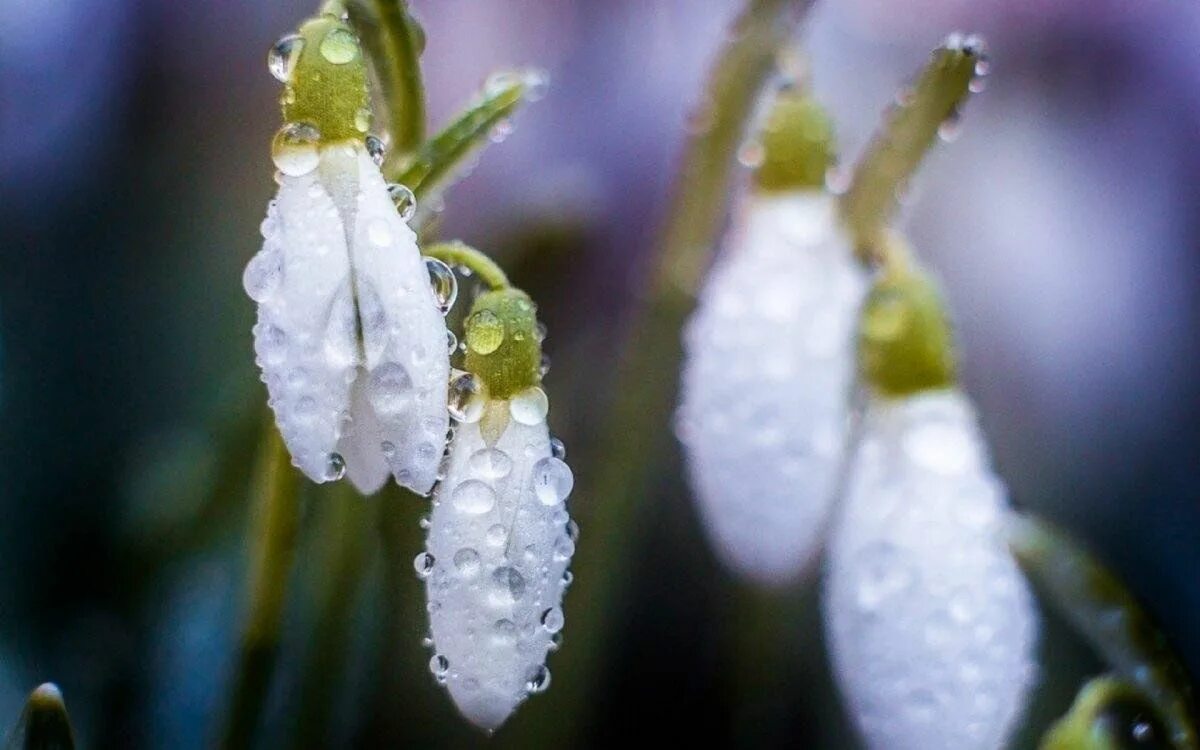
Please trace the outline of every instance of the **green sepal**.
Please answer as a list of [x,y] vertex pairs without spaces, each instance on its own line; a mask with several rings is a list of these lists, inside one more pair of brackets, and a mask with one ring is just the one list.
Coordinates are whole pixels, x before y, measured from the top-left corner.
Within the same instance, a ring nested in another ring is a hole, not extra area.
[[287,84],[288,90],[282,101],[283,121],[307,123],[317,128],[322,144],[362,139],[370,124],[371,115],[365,62],[359,42],[350,26],[334,16],[322,15],[309,20],[300,27],[299,34],[304,41]]
[[1165,726],[1154,707],[1138,688],[1108,674],[1091,680],[1083,687],[1069,711],[1048,730],[1039,744],[1039,750],[1173,750],[1174,746],[1169,740]]
[[466,348],[465,369],[480,378],[492,399],[506,400],[527,389],[540,384],[541,346],[536,317],[536,306],[524,292],[511,287],[482,293],[476,300],[464,326]]
[[413,153],[396,164],[385,164],[385,171],[390,181],[406,185],[420,199],[440,191],[454,178],[456,169],[476,150],[486,143],[494,129],[510,117],[529,97],[532,77],[540,74],[525,72],[493,74],[483,91],[447,126]]
[[878,277],[864,304],[859,323],[858,342],[859,366],[865,382],[883,395],[901,397],[954,385],[958,373],[952,330],[941,295],[932,279],[920,269],[897,267],[886,271]]
[[52,683],[45,683],[31,692],[17,726],[10,737],[6,746],[10,750],[72,750],[75,746],[74,734],[61,692],[57,686]]
[[778,93],[760,132],[756,146],[762,149],[761,162],[754,172],[753,180],[755,187],[761,191],[773,192],[824,187],[827,173],[836,161],[836,147],[832,122],[823,108],[811,97],[795,89],[787,88]]

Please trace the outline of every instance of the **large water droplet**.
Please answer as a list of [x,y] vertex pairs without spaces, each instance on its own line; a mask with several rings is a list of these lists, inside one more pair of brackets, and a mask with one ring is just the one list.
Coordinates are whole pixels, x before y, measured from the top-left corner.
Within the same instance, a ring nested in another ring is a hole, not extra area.
[[342,479],[346,471],[345,461],[341,455],[337,453],[330,453],[327,459],[325,475],[327,480],[332,481],[336,481]]
[[466,342],[471,351],[480,355],[486,355],[495,352],[503,342],[505,333],[503,321],[492,311],[484,309],[477,312],[470,317],[466,324]]
[[452,503],[458,511],[471,515],[479,515],[489,512],[495,505],[496,496],[494,490],[487,484],[478,480],[468,480],[459,484],[452,493]]
[[513,463],[509,455],[503,451],[495,448],[485,448],[474,453],[469,459],[469,465],[472,472],[485,479],[494,480],[500,479],[508,475],[512,469]]
[[474,578],[479,574],[481,567],[481,563],[480,556],[475,549],[467,547],[459,549],[455,554],[453,558],[454,565],[460,576],[466,579]]
[[281,282],[283,270],[281,253],[273,250],[263,250],[256,254],[247,265],[243,274],[243,286],[248,296],[253,300],[260,303],[270,298]]
[[358,42],[352,32],[345,28],[335,27],[328,32],[320,43],[319,51],[324,59],[333,64],[345,64],[350,62],[358,56],[359,52]]
[[317,167],[319,160],[318,144],[321,134],[315,126],[304,122],[286,123],[277,133],[272,144],[272,158],[275,165],[282,174],[290,176],[299,176],[307,174]]
[[552,607],[545,610],[542,614],[540,619],[542,626],[547,632],[552,634],[557,633],[563,628],[565,618],[561,609],[557,607]]
[[286,84],[290,78],[303,47],[304,39],[298,34],[289,34],[279,39],[271,48],[268,53],[268,68],[273,77]]
[[478,422],[482,417],[486,400],[480,380],[472,373],[460,371],[453,375],[450,381],[448,391],[448,410],[452,418],[459,422],[466,423]]
[[373,409],[382,418],[395,418],[409,405],[413,395],[413,382],[406,368],[398,363],[388,362],[377,367],[372,371],[368,385],[368,398]]
[[524,578],[520,572],[511,566],[501,566],[494,571],[492,577],[494,588],[494,598],[505,603],[513,603],[520,600],[525,593],[526,583]]
[[529,425],[538,425],[545,421],[548,410],[548,400],[546,394],[541,388],[533,386],[515,395],[509,403],[511,417],[520,424]]
[[423,552],[414,557],[413,566],[418,578],[425,579],[432,573],[435,566],[436,561],[434,556],[427,552]]
[[435,654],[430,658],[429,667],[431,673],[439,682],[444,681],[448,673],[450,665],[448,658],[441,654]]
[[440,312],[444,315],[448,313],[455,303],[458,292],[457,280],[453,272],[447,264],[438,259],[426,257],[425,262],[431,288],[433,292],[436,304]]
[[563,502],[569,495],[573,487],[573,475],[569,467],[560,458],[548,457],[540,460],[534,465],[531,480],[531,484],[535,494],[542,504],[548,506],[554,506]]
[[407,186],[397,183],[392,183],[387,186],[389,196],[393,203],[402,220],[408,222],[415,214],[417,206],[415,195]]

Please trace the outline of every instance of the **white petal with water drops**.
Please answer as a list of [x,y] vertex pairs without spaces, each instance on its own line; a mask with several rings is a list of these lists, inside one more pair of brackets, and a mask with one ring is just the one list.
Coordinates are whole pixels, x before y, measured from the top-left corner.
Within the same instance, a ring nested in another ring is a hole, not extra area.
[[513,419],[493,447],[486,444],[477,423],[458,423],[452,443],[446,477],[436,491],[427,542],[427,553],[435,560],[426,581],[433,647],[439,660],[435,676],[444,683],[462,715],[488,731],[501,725],[524,698],[549,686],[549,674],[544,661],[565,621],[561,609],[568,563],[574,551],[574,533],[564,503],[574,481],[565,463],[554,457],[545,420],[529,425]]
[[986,448],[969,401],[958,391],[941,391],[898,401],[873,401],[842,512],[830,542],[823,608],[838,682],[868,747],[883,750],[999,750],[1017,724],[1035,676],[1037,619],[1031,594],[1002,537],[1003,516],[1007,511],[1006,490],[990,469]]
[[[435,482],[449,424],[447,408],[448,358],[445,352],[446,327],[429,282],[425,264],[417,248],[415,234],[397,214],[379,170],[364,149],[357,156],[360,179],[352,244],[352,260],[364,356],[362,377],[366,378],[365,388],[355,390],[367,399],[377,427],[366,432],[370,445],[345,451],[348,472],[352,479],[358,470],[349,456],[381,452],[399,484],[426,495]],[[368,485],[378,476],[370,473]]]
[[776,196],[751,196],[746,200],[728,242],[702,292],[698,309],[688,324],[684,338],[685,360],[676,430],[685,450],[688,472],[706,529],[721,558],[737,571],[763,584],[782,585],[803,575],[819,551],[848,432],[848,400],[854,379],[854,325],[866,290],[866,280],[838,223],[834,197],[813,191]]
[[350,375],[357,364],[358,349],[355,337],[355,316],[348,255],[342,219],[316,168],[303,174],[282,176],[276,199],[270,205],[263,225],[264,247],[248,264],[243,280],[247,293],[260,305],[254,331],[256,356],[280,430],[296,465],[314,482],[340,478],[343,464],[336,451],[344,411],[349,407]]

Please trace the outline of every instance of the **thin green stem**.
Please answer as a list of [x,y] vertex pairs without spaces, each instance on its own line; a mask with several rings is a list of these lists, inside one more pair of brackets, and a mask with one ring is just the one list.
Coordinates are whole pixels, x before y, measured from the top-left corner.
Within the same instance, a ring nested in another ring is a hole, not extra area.
[[420,201],[441,191],[452,181],[461,165],[474,151],[487,142],[490,134],[510,117],[521,104],[528,100],[531,76],[537,75],[526,71],[493,75],[484,91],[444,129],[425,143],[414,154],[400,155],[384,164],[384,172],[390,181],[407,185]]
[[875,258],[884,239],[883,234],[895,209],[898,193],[903,189],[941,130],[954,126],[959,108],[971,92],[971,85],[978,77],[981,64],[986,64],[981,43],[969,36],[965,41],[957,39],[937,49],[915,85],[901,94],[885,118],[885,124],[876,134],[856,168],[851,185],[841,201],[842,216],[853,236],[860,254],[865,258]]
[[710,75],[702,106],[698,110],[677,183],[675,196],[652,271],[643,309],[632,327],[613,391],[616,399],[591,455],[604,458],[590,463],[598,472],[583,475],[575,496],[596,500],[581,506],[581,536],[572,567],[578,572],[568,598],[566,645],[552,662],[556,686],[539,699],[544,718],[535,729],[536,738],[516,736],[515,746],[567,747],[573,734],[585,730],[588,691],[598,688],[604,678],[600,664],[622,622],[626,588],[633,577],[631,568],[642,525],[638,521],[639,501],[653,494],[655,477],[674,472],[661,461],[671,448],[669,428],[681,350],[680,332],[724,219],[736,152],[750,117],[775,66],[777,52],[793,33],[812,0],[750,0],[744,7]]
[[425,256],[440,260],[452,268],[457,265],[468,269],[492,290],[502,290],[510,287],[510,283],[502,268],[489,257],[480,251],[460,241],[451,241],[432,244],[421,249]]
[[375,548],[369,541],[372,537],[372,523],[380,502],[361,498],[347,481],[331,486],[321,499],[320,537],[325,547],[317,564],[317,587],[314,604],[316,614],[308,644],[308,652],[300,686],[299,710],[294,727],[293,747],[329,746],[333,741],[329,734],[335,698],[345,682],[344,663],[352,635],[351,626],[365,575]]
[[287,599],[287,581],[292,564],[299,519],[298,474],[290,465],[289,454],[272,420],[268,419],[258,458],[256,497],[252,530],[249,572],[247,582],[247,608],[221,742],[222,748],[245,748],[251,746],[257,728],[276,659],[284,607]]
[[387,69],[387,85],[384,94],[388,109],[388,119],[392,142],[392,153],[397,156],[409,154],[416,150],[425,138],[426,118],[425,94],[419,58],[424,45],[423,33],[409,11],[406,0],[370,0],[380,23],[386,54],[385,59],[375,61],[378,70]]

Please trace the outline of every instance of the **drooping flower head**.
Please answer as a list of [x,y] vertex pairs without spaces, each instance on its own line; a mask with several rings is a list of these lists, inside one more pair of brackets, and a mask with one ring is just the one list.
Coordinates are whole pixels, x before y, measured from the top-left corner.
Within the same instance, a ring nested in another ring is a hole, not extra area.
[[[1020,716],[1035,675],[1036,613],[1029,589],[1004,541],[1007,492],[995,475],[970,402],[955,384],[956,367],[944,308],[931,281],[921,272],[898,263],[880,276],[865,305],[860,330],[860,363],[870,394],[861,443],[856,452],[842,507],[829,544],[824,606],[826,625],[837,679],[868,747],[891,750],[939,748],[994,750],[1004,747]],[[892,247],[893,258],[908,254],[899,247]]]
[[532,301],[521,291],[506,288],[483,293],[475,302],[465,327],[465,370],[453,378],[451,402],[456,422],[442,481],[435,490],[425,552],[416,559],[417,573],[426,579],[434,655],[429,666],[467,719],[489,731],[499,727],[523,699],[548,687],[547,653],[556,648],[564,622],[562,598],[571,576],[567,569],[574,550],[577,531],[565,508],[574,480],[559,442],[550,438],[547,423],[548,401],[541,387],[541,338]]
[[379,170],[377,142],[367,145],[371,117],[364,57],[352,29],[336,16],[323,15],[304,23],[298,34],[283,38],[272,51],[271,70],[285,85],[282,101],[284,123],[271,146],[279,187],[262,227],[264,246],[245,268],[244,286],[258,308],[254,347],[279,428],[296,466],[315,483],[347,476],[365,495],[377,491],[391,474],[403,486],[426,495],[434,483],[447,432],[446,389],[449,367],[442,303],[434,294],[413,233],[391,198],[406,191],[387,184]]
[[761,583],[778,585],[794,580],[806,570],[819,551],[847,440],[849,403],[855,373],[853,330],[868,281],[838,220],[836,197],[825,189],[826,174],[832,163],[832,134],[828,118],[812,99],[792,89],[780,91],[760,132],[743,150],[743,156],[757,163],[750,191],[737,207],[732,230],[685,333],[685,356],[677,431],[685,450],[688,474],[707,531],[721,558],[735,571]]

